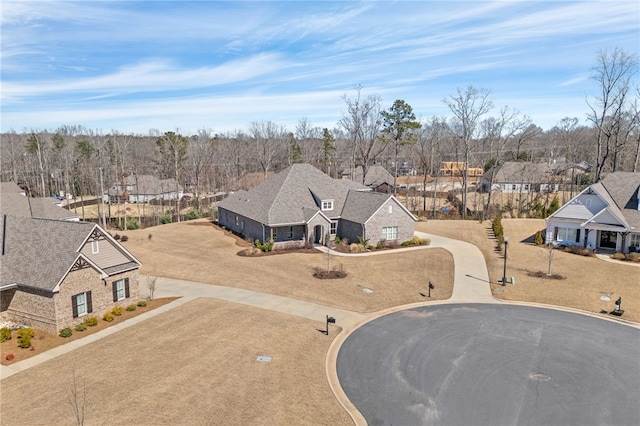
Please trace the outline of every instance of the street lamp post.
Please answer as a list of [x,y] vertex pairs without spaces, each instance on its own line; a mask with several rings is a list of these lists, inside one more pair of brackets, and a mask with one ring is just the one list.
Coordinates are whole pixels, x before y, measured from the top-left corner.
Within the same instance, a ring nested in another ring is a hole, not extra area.
[[508,243],[509,239],[507,235],[504,238],[504,265],[502,282],[502,286],[506,286],[506,282],[507,280],[506,275],[507,259],[507,255]]

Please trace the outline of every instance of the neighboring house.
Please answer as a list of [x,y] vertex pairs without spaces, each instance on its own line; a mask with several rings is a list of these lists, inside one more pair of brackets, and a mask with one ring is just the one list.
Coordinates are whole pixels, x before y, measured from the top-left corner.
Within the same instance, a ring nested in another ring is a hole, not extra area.
[[[440,171],[440,176],[445,177],[459,177],[463,176],[465,169],[467,169],[467,164],[464,162],[454,162],[442,161]],[[467,171],[467,177],[472,178],[480,177],[483,173],[483,168],[478,168],[470,167]]]
[[56,334],[61,329],[82,322],[85,316],[93,314],[99,316],[116,305],[123,306],[136,302],[139,296],[138,271],[140,264],[138,260],[106,232],[96,224],[3,215],[0,233],[2,248],[0,270],[0,311],[5,319]]
[[104,202],[117,203],[125,201],[135,203],[147,203],[152,200],[170,200],[181,199],[183,195],[183,187],[177,183],[175,179],[159,179],[151,175],[131,175],[124,178],[122,182],[113,184],[109,189],[107,194],[103,195]]
[[[368,167],[366,175],[363,180],[363,168],[359,166],[355,168],[354,173],[353,181],[363,184],[377,192],[388,192],[393,189],[394,178],[382,165],[372,165]],[[343,179],[350,179],[349,172],[343,173]]]
[[546,240],[559,245],[577,245],[584,248],[595,249],[603,248],[619,252],[640,251],[640,203],[638,191],[640,191],[640,173],[618,172],[610,174],[603,180],[588,187],[547,218]]
[[359,237],[369,239],[373,244],[383,240],[405,241],[413,238],[415,217],[392,195],[372,192],[367,188],[355,182],[343,179],[335,180],[309,164],[294,164],[251,190],[233,193],[218,204],[218,221],[220,225],[241,235],[251,241],[258,240],[262,242],[272,240],[275,247],[302,246],[306,243],[326,244],[336,236],[356,243]]
[[35,198],[24,196],[25,192],[13,182],[4,182],[0,184],[0,215],[11,215],[38,218],[45,218],[69,221],[79,221],[79,215],[57,205],[58,200],[49,197],[41,198]]
[[558,180],[553,171],[547,164],[542,163],[520,162],[506,162],[490,169],[482,175],[481,182],[481,189],[483,192],[498,191],[505,193],[557,192],[559,188]]

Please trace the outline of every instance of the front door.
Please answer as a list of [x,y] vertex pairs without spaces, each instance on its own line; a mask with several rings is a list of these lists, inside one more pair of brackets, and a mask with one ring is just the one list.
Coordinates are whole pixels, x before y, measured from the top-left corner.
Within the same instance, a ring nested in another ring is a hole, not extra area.
[[316,225],[314,228],[314,243],[317,244],[321,244],[322,242],[322,235],[323,237],[322,230],[322,226],[320,225]]
[[616,249],[617,232],[611,231],[600,231],[600,247],[605,248]]

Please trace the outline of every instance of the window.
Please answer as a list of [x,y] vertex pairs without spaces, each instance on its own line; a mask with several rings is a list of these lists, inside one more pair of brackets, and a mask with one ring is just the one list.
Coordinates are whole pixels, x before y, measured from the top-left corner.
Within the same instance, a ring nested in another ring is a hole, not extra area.
[[528,184],[524,184],[523,186],[523,190],[525,191],[529,191],[530,187],[530,185]]
[[90,242],[92,243],[91,244],[92,254],[96,254],[99,253],[99,240],[94,240]]
[[80,293],[72,296],[72,306],[73,318],[85,315],[92,312],[92,303],[91,290],[86,292]]
[[565,241],[578,242],[579,235],[578,230],[579,229],[569,228],[558,228],[557,239],[559,241]]
[[512,191],[516,191],[517,190],[517,186],[516,184],[512,184]]
[[271,228],[271,239],[274,241],[278,240],[277,239],[277,228]]
[[235,219],[235,225],[238,226],[239,224],[239,218],[236,214]]
[[114,302],[125,299],[130,297],[129,284],[129,280],[130,279],[126,278],[115,281],[112,283],[113,299]]
[[586,207],[591,207],[591,198],[587,198],[585,203]]
[[630,234],[630,246],[640,247],[640,234]]
[[398,238],[398,228],[399,227],[396,226],[392,227],[383,227],[382,232],[382,238],[385,240],[394,240]]
[[333,210],[333,200],[323,200],[322,203],[322,211]]
[[288,233],[288,239],[293,239],[294,233],[294,229],[292,225],[290,228],[289,226]]
[[337,224],[336,222],[332,222],[330,225],[330,233],[334,235],[337,233]]
[[388,207],[388,213],[391,214],[393,213],[393,206],[390,204]]

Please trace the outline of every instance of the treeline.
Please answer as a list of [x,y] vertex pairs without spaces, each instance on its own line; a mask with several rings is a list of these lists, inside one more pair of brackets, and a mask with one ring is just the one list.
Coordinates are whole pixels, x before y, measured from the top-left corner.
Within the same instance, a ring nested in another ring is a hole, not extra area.
[[[34,194],[49,195],[63,191],[74,195],[99,193],[129,175],[151,174],[161,178],[176,178],[187,190],[198,195],[240,189],[241,178],[248,173],[278,171],[296,162],[311,163],[335,178],[344,173],[353,176],[354,168],[381,164],[394,174],[437,175],[442,161],[458,161],[486,169],[506,161],[521,161],[575,164],[585,162],[592,166],[592,180],[597,181],[606,173],[617,171],[639,171],[640,142],[638,101],[640,88],[633,84],[637,69],[637,58],[619,50],[599,53],[593,76],[598,89],[597,95],[587,101],[585,109],[590,125],[581,125],[579,118],[569,117],[560,119],[554,128],[544,131],[526,115],[507,106],[494,106],[489,90],[472,87],[462,88],[443,101],[451,111],[451,116],[416,119],[411,106],[401,99],[386,108],[378,94],[364,95],[360,87],[350,96],[344,95],[345,111],[333,129],[316,127],[306,118],[300,118],[294,130],[270,121],[250,122],[247,128],[225,133],[215,133],[212,129],[203,128],[194,135],[181,134],[179,130],[163,133],[153,131],[146,135],[125,134],[117,130],[105,132],[76,125],[63,125],[53,131],[29,129],[1,134],[1,180],[27,184]],[[465,189],[467,175],[462,177]]]

